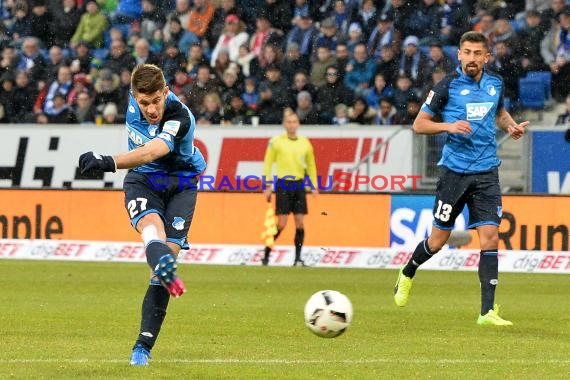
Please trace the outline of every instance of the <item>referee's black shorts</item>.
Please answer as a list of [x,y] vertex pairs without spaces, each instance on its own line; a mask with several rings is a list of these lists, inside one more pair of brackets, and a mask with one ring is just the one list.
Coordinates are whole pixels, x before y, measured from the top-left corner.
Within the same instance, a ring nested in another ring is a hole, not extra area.
[[278,179],[276,187],[276,215],[286,215],[290,213],[297,214],[308,214],[308,210],[306,196],[306,191],[302,180],[296,181]]

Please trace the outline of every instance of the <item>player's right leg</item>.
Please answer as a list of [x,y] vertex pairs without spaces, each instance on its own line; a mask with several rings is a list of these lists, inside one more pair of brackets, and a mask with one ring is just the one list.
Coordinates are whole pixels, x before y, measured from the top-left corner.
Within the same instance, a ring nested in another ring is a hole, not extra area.
[[418,268],[427,261],[445,245],[451,233],[455,220],[464,208],[466,200],[465,196],[465,192],[469,185],[469,178],[453,172],[442,167],[436,191],[436,197],[433,212],[434,220],[431,232],[429,238],[422,241],[417,245],[409,261],[399,272],[397,280],[394,289],[394,300],[397,306],[402,307],[406,306],[408,302],[412,286],[412,282]]

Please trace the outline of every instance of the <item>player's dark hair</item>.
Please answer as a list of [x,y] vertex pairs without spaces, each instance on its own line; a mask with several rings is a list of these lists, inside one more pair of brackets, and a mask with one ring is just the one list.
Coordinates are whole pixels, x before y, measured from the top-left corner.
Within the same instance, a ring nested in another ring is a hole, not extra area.
[[134,94],[140,93],[145,94],[151,94],[163,90],[166,86],[166,82],[162,70],[155,65],[149,64],[140,64],[134,68],[131,77],[131,87]]
[[475,31],[468,31],[461,36],[459,47],[460,47],[460,49],[464,42],[481,43],[483,44],[485,49],[489,52],[489,45],[487,37],[482,33]]

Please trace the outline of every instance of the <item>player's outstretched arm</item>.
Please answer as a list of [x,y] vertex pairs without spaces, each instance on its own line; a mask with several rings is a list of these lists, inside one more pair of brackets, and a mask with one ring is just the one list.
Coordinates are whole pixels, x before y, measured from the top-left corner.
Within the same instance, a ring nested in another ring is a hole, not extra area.
[[444,132],[467,135],[472,132],[469,122],[462,120],[455,121],[454,123],[437,122],[433,121],[433,115],[427,112],[420,111],[415,120],[412,127],[415,133],[430,135],[436,134]]
[[512,138],[516,140],[524,135],[526,127],[531,123],[528,121],[524,121],[520,123],[516,122],[505,108],[502,108],[498,113],[496,119],[496,124],[503,130],[509,133]]
[[152,140],[148,143],[138,148],[131,151],[113,156],[107,156],[92,152],[87,152],[82,154],[79,159],[79,167],[82,174],[101,171],[104,172],[114,172],[118,169],[127,169],[136,167],[153,161],[164,156],[170,152],[168,145],[160,139],[157,138]]

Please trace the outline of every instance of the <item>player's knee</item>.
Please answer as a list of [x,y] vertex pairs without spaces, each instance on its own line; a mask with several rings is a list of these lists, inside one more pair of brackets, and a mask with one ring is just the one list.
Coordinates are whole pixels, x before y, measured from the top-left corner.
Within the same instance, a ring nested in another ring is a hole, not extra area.
[[496,235],[484,236],[486,237],[481,237],[480,240],[481,249],[485,250],[486,249],[496,249],[498,248],[499,240],[498,234],[494,234]]

